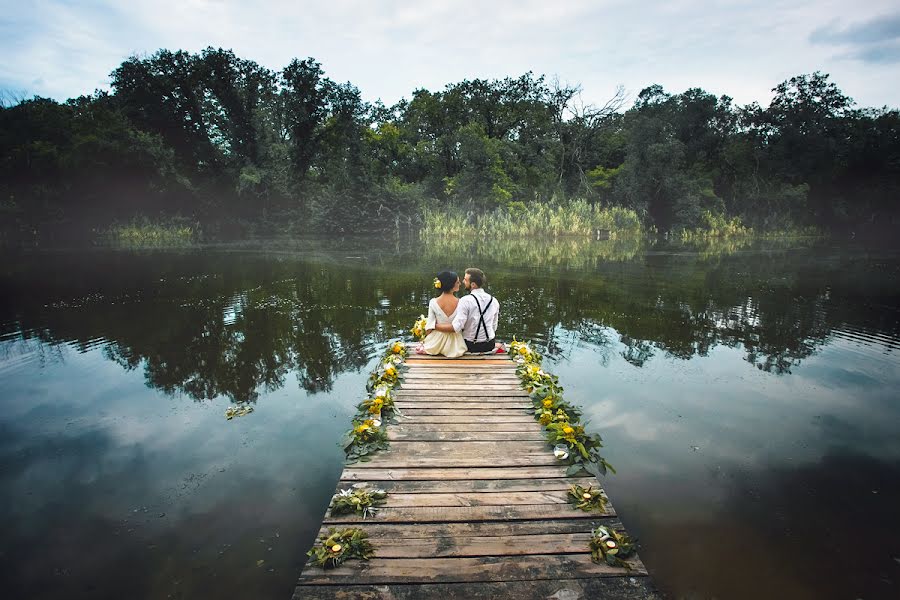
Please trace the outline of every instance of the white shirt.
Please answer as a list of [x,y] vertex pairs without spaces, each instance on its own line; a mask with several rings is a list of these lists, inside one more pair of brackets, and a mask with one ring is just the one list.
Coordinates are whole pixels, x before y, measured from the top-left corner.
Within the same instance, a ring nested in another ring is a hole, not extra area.
[[[499,303],[495,297],[491,303],[492,297],[480,288],[476,288],[468,295],[460,298],[453,323],[454,331],[462,333],[463,338],[472,342],[487,341],[494,339],[499,320]],[[484,320],[487,330],[487,336],[485,336],[485,327],[480,327],[480,314],[476,298],[483,311],[487,308],[484,314]]]

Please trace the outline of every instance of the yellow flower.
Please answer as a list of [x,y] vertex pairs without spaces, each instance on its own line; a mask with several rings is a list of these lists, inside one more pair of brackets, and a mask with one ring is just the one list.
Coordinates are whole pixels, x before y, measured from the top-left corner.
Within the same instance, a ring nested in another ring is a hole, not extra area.
[[569,435],[573,434],[575,430],[570,426],[567,425],[563,427],[563,432],[565,435]]
[[549,412],[545,412],[540,415],[539,421],[542,425],[546,425],[550,423],[552,420],[552,416]]
[[437,278],[435,278],[433,282],[435,289],[440,289],[441,287],[441,283],[439,279]]
[[403,347],[402,343],[396,341],[392,347],[392,352],[396,354],[397,354],[401,353],[404,347]]
[[339,544],[336,544],[331,547],[331,551],[335,553],[340,552],[342,548],[343,547]]
[[384,372],[386,376],[392,377],[397,374],[396,368],[392,365],[388,365],[384,367]]
[[528,348],[524,346],[518,349],[519,354],[524,355],[526,355],[528,352]]
[[547,398],[543,400],[543,406],[548,408],[551,407],[552,407],[553,403],[552,399],[548,398]]

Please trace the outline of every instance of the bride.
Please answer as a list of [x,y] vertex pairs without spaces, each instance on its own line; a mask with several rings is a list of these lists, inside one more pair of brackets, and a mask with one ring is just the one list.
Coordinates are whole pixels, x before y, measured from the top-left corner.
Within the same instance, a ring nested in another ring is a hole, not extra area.
[[460,281],[457,273],[450,271],[442,271],[434,281],[434,286],[442,292],[440,296],[430,299],[426,327],[426,336],[423,343],[423,351],[430,355],[441,355],[453,358],[461,356],[466,352],[467,348],[461,332],[442,332],[435,329],[436,324],[452,324],[460,300],[454,295],[460,290]]

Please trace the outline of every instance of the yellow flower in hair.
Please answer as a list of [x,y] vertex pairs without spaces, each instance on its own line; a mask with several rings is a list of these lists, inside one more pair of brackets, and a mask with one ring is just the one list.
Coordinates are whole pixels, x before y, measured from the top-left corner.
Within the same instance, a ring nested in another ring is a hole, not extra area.
[[435,289],[439,289],[441,288],[441,284],[440,280],[436,277],[433,282]]

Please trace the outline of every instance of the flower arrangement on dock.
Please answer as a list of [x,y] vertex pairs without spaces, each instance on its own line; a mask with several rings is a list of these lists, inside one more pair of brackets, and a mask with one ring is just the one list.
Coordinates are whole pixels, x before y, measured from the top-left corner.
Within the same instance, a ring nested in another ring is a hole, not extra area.
[[405,363],[407,352],[406,346],[401,341],[395,341],[389,345],[379,364],[369,376],[366,389],[368,396],[357,406],[358,414],[353,420],[352,427],[345,435],[343,444],[348,462],[367,461],[370,454],[388,447],[387,433],[385,429],[387,423],[392,422],[395,416],[400,414],[394,403],[393,390],[401,385],[403,374],[406,370]]
[[543,426],[548,444],[556,448],[564,444],[568,451],[555,450],[554,453],[559,459],[568,461],[567,476],[575,475],[583,469],[595,476],[605,475],[608,471],[615,473],[614,469],[599,452],[603,446],[601,437],[597,434],[588,434],[581,422],[582,413],[581,409],[563,399],[563,388],[559,383],[558,377],[547,372],[541,366],[542,356],[525,342],[514,339],[510,344],[510,357],[517,365],[516,371],[522,386],[530,395],[534,408],[535,419]]
[[327,534],[320,535],[317,544],[306,554],[313,559],[314,564],[326,569],[337,567],[349,558],[358,558],[364,560],[368,560],[375,555],[374,548],[368,540],[368,534],[360,528],[348,528],[340,529],[330,528]]
[[607,500],[601,489],[590,486],[586,488],[574,483],[569,490],[567,495],[569,502],[575,506],[575,508],[588,512],[595,511],[602,512],[606,509]]
[[371,489],[364,486],[356,489],[341,490],[333,496],[330,511],[332,516],[355,513],[359,514],[364,519],[368,516],[374,517],[377,510],[376,506],[384,504],[387,494],[384,490],[378,489]]
[[591,532],[590,546],[592,561],[599,563],[604,561],[608,566],[631,568],[624,560],[632,556],[635,551],[635,545],[631,537],[623,532],[619,532],[609,526],[599,526]]

